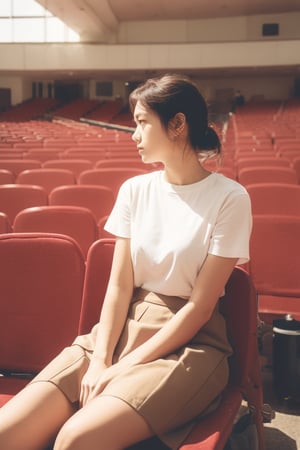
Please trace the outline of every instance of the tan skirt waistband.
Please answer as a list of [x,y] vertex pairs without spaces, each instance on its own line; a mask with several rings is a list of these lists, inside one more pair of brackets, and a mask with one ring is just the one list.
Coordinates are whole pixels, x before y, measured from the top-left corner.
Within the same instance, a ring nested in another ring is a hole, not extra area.
[[134,302],[142,301],[167,307],[173,310],[178,310],[186,304],[187,300],[181,297],[175,296],[170,296],[146,290],[142,288],[136,288],[133,294],[132,298],[131,303],[136,303]]

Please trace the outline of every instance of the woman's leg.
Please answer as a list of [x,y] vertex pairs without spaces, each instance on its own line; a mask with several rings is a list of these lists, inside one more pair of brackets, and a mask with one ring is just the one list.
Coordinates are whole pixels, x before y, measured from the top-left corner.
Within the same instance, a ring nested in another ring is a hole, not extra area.
[[0,449],[19,450],[43,450],[55,437],[61,427],[70,417],[74,412],[74,408],[61,391],[54,384],[47,382],[36,382],[27,386],[0,409]]
[[153,433],[144,419],[129,405],[118,398],[107,396],[101,396],[95,398],[70,418],[61,429],[58,435],[53,450],[119,450],[124,449],[135,443],[143,440],[153,435]]

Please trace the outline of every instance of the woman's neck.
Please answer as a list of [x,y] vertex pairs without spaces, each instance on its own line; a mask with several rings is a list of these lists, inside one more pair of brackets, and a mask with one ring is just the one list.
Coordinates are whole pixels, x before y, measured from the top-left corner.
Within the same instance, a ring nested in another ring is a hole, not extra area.
[[186,185],[195,183],[205,178],[210,175],[209,171],[203,168],[198,159],[196,154],[193,151],[193,155],[185,156],[179,159],[173,160],[164,165],[165,179],[169,183],[177,185]]

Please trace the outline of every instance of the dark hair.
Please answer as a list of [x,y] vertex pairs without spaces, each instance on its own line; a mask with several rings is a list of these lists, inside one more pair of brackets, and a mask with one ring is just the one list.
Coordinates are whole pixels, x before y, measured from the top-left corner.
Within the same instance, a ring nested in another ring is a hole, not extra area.
[[221,144],[218,136],[214,129],[208,123],[208,112],[206,103],[195,84],[187,77],[177,75],[165,75],[161,77],[150,79],[138,87],[130,94],[129,103],[132,114],[138,101],[158,114],[164,127],[167,128],[170,120],[178,113],[184,113],[188,127],[190,143],[194,150],[198,152],[205,150],[213,151],[217,154],[221,152]]

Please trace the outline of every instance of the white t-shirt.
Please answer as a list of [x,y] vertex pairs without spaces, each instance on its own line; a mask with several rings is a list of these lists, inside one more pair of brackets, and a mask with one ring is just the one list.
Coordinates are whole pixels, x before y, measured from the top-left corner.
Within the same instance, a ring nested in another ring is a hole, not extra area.
[[219,256],[239,258],[239,263],[245,263],[249,258],[249,241],[252,225],[251,207],[249,197],[245,189],[238,183],[220,174],[213,173],[201,181],[187,185],[174,185],[166,182],[163,170],[133,177],[124,182],[120,189],[116,202],[105,226],[106,230],[117,236],[131,239],[131,252],[134,271],[134,285],[158,293],[189,298],[197,276],[208,253]]

